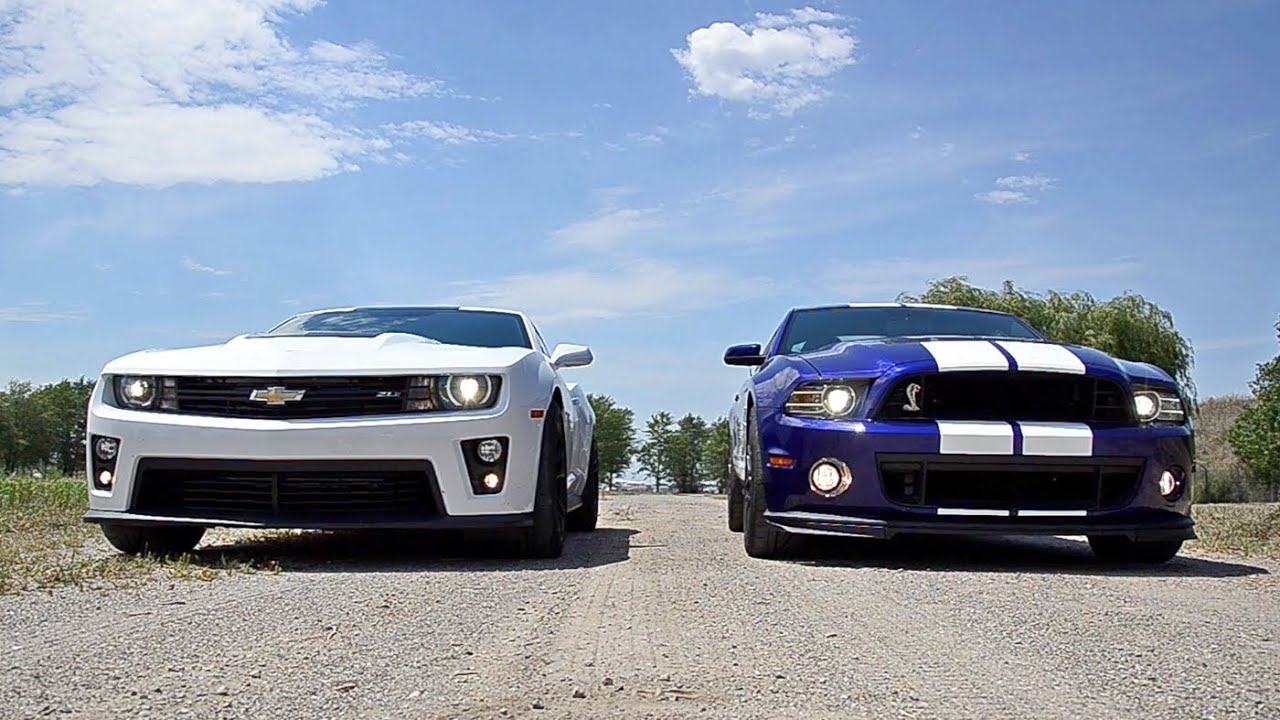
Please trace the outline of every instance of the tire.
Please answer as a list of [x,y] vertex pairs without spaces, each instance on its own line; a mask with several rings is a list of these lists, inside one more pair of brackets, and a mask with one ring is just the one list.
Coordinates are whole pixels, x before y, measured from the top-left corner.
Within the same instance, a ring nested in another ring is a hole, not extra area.
[[728,497],[727,506],[727,521],[729,530],[733,532],[743,532],[743,525],[744,501],[742,484],[732,469],[728,484],[727,493]]
[[568,530],[575,532],[589,532],[595,530],[598,522],[599,504],[599,479],[597,444],[593,438],[586,482],[582,496],[582,505],[568,516]]
[[1183,540],[1138,542],[1122,536],[1089,536],[1088,541],[1095,557],[1100,561],[1107,563],[1127,563],[1162,564],[1174,558],[1182,548]]
[[790,536],[784,531],[770,523],[764,517],[766,506],[762,453],[753,410],[748,417],[746,432],[748,443],[747,476],[743,490],[744,501],[743,524],[744,549],[749,556],[762,559],[771,559],[783,556],[789,544]]
[[168,526],[146,526],[102,524],[101,531],[111,545],[121,552],[131,556],[146,553],[166,556],[179,555],[192,551],[199,543],[205,532],[205,528],[197,526],[174,525]]
[[521,555],[533,558],[556,558],[562,555],[566,531],[566,478],[562,412],[557,402],[552,404],[545,416],[539,462],[532,526],[523,531],[521,541]]

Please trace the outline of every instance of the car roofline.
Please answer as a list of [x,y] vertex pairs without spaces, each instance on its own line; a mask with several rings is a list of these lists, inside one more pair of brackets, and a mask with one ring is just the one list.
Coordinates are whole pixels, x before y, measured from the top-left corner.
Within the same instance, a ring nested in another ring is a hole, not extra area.
[[850,303],[831,304],[796,307],[792,308],[792,312],[847,308],[883,308],[890,307],[913,308],[924,308],[968,311],[1002,315],[1013,316],[1012,313],[984,308],[933,303],[897,302],[854,302]]

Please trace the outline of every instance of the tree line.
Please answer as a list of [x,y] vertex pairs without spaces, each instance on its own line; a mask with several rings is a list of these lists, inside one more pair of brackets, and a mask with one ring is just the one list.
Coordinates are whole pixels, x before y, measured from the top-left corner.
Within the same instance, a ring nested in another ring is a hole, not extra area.
[[[993,309],[1014,313],[1053,340],[1095,347],[1119,358],[1155,364],[1180,381],[1192,395],[1197,437],[1197,500],[1202,501],[1280,500],[1280,356],[1259,365],[1248,394],[1195,400],[1190,376],[1194,357],[1190,342],[1176,330],[1170,313],[1132,292],[1102,301],[1086,293],[1030,293],[1007,282],[998,291],[973,286],[962,276],[931,282],[920,296],[900,296],[901,300]],[[605,394],[588,396],[597,416],[598,461],[602,479],[610,488],[631,469],[648,478],[656,490],[671,489],[679,492],[724,491],[729,473],[729,428],[724,416],[707,420],[693,413],[677,417],[665,411],[654,413],[638,430],[634,413]],[[82,378],[41,385],[13,380],[0,394],[0,470],[7,474],[36,470],[50,470],[68,475],[83,472],[85,451],[85,419],[94,381]]]

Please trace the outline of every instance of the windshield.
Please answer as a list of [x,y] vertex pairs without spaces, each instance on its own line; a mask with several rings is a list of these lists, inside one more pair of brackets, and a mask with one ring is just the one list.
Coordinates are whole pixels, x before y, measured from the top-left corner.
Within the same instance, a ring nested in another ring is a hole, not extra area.
[[1022,321],[1010,315],[962,309],[907,307],[834,307],[795,311],[791,317],[779,348],[781,354],[813,352],[831,347],[841,342],[892,337],[922,337],[971,336],[1028,339],[1040,339],[1039,335]]
[[384,333],[409,333],[448,344],[484,347],[531,347],[523,320],[517,315],[503,312],[438,308],[368,308],[363,309],[330,311],[298,316],[288,320],[265,334],[272,336],[326,335],[371,337]]

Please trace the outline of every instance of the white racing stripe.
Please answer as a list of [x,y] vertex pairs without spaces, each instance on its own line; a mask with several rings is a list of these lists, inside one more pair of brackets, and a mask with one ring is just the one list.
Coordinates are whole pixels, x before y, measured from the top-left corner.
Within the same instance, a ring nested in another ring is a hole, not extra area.
[[937,421],[940,438],[940,454],[998,455],[1013,455],[1014,429],[1009,423],[996,421]]
[[1061,456],[1088,457],[1093,455],[1093,434],[1090,426],[1080,423],[1017,422],[1023,438],[1022,454],[1030,456]]
[[991,370],[1006,371],[1010,367],[1007,358],[989,341],[928,341],[920,343],[934,359],[940,372],[963,371],[978,371]]
[[1087,511],[1083,510],[1018,510],[1016,514],[1020,517],[1087,517]]
[[935,513],[940,516],[964,516],[987,517],[1007,517],[1011,514],[1009,510],[986,509],[946,508],[939,507]]
[[1083,361],[1067,348],[1059,345],[1044,343],[1036,343],[1012,341],[996,341],[1015,361],[1019,370],[1026,371],[1052,372],[1074,374],[1084,374],[1086,370]]

